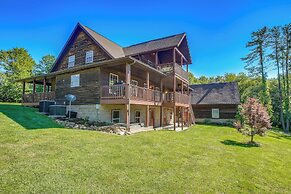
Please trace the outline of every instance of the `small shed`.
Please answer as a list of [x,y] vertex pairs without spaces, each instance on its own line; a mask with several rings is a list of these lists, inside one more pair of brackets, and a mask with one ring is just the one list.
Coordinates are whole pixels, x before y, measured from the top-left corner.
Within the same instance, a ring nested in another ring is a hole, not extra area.
[[191,95],[191,102],[194,114],[197,122],[202,122],[206,119],[212,122],[226,122],[233,119],[234,121],[238,106],[240,103],[240,98],[238,86],[236,82],[226,82],[224,83],[197,84],[191,85],[190,86],[192,90]]

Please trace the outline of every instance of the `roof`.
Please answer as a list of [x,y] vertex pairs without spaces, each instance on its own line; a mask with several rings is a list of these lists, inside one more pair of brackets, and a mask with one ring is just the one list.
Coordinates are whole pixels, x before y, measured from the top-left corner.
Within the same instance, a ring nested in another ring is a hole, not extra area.
[[[186,33],[182,33],[166,37],[153,40],[129,46],[124,48],[91,29],[89,27],[85,26],[80,23],[78,23],[70,36],[62,50],[59,55],[51,71],[53,72],[57,66],[57,65],[66,52],[69,46],[76,36],[80,29],[86,34],[100,47],[113,59],[119,58],[127,56],[132,56],[141,53],[157,50],[180,46],[185,37],[187,45]],[[185,56],[190,63],[191,59],[189,49],[187,48]]]
[[238,86],[236,82],[226,82],[224,83],[219,83],[201,84],[189,85],[192,89],[191,96],[191,100],[193,105],[207,105],[214,104],[238,104],[240,103],[240,99]]
[[104,49],[114,58],[118,58],[123,57],[125,56],[123,50],[123,48],[114,42],[108,39],[100,34],[89,28],[81,24],[80,25],[81,27]]
[[166,37],[148,41],[146,42],[141,43],[132,45],[127,47],[124,47],[123,49],[126,56],[130,56],[151,51],[156,50],[178,46],[186,34],[184,33],[180,33],[182,34],[178,34]]

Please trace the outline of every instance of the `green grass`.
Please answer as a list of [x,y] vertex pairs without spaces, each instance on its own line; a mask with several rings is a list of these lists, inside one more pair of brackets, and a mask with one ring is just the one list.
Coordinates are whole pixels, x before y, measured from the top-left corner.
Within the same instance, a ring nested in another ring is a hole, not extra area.
[[197,125],[186,131],[179,132],[167,131],[158,131],[144,132],[129,136],[120,136],[91,131],[77,130],[61,128],[51,120],[45,116],[38,114],[34,109],[22,107],[16,104],[2,104],[0,106],[0,193],[68,193],[72,192],[83,193],[93,192],[98,193],[126,193],[130,192],[141,193],[291,193],[291,137],[280,133],[270,131],[267,137],[255,137],[255,140],[261,143],[263,147],[249,147],[241,143],[249,140],[230,127]]

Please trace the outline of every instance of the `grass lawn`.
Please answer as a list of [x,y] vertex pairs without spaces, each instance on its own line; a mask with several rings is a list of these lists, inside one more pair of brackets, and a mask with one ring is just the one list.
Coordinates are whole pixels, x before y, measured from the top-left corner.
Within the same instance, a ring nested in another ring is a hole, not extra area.
[[39,114],[34,109],[22,107],[16,104],[2,104],[0,106],[0,193],[58,193],[63,192],[68,193],[72,192],[83,193],[87,192],[124,193],[132,192],[141,193],[291,193],[291,136],[270,131],[267,137],[255,137],[255,141],[261,142],[262,147],[248,147],[241,143],[249,140],[229,127],[197,125],[188,130],[180,132],[166,131],[158,131],[144,132],[128,136],[120,136],[91,131],[76,130],[61,128],[47,117]]

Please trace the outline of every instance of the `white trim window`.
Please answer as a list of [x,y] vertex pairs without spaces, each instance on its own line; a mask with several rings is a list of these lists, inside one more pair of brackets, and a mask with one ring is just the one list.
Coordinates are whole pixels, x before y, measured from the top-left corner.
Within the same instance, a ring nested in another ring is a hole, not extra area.
[[112,116],[111,114],[112,119],[112,123],[120,123],[120,110],[112,110],[112,114],[111,112]]
[[77,75],[71,75],[71,87],[79,87],[80,85],[80,74],[75,74]]
[[93,61],[93,50],[89,50],[91,51],[87,51],[86,54],[85,62],[88,63],[92,63]]
[[74,67],[75,63],[75,55],[72,55],[68,57],[68,68],[70,68]]
[[110,72],[109,79],[109,84],[110,86],[115,84],[118,83],[119,79],[119,76],[115,74],[111,73]]
[[212,118],[217,119],[219,119],[219,109],[217,108],[213,108],[212,111]]
[[140,110],[136,110],[135,113],[135,123],[139,123],[140,125],[141,121],[141,114]]

